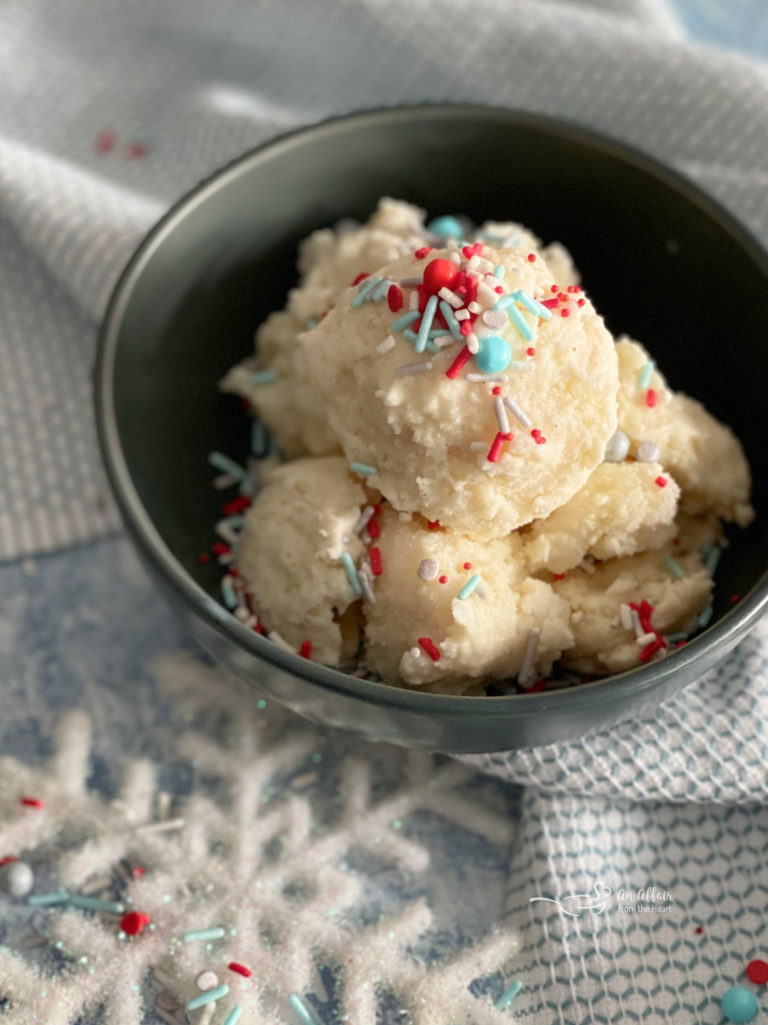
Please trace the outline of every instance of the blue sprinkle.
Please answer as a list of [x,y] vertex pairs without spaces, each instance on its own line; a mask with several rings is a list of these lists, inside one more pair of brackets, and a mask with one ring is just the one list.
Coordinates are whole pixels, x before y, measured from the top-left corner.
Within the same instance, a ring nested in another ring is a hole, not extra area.
[[190,942],[203,941],[222,938],[225,934],[225,929],[222,927],[214,927],[203,930],[185,932],[182,937],[184,943]]
[[225,1021],[223,1025],[236,1025],[242,1013],[243,1009],[241,1005],[236,1005],[232,1010]]
[[[406,328],[402,333],[403,337],[410,341],[415,342],[417,338],[417,334],[410,328]],[[425,346],[426,351],[438,352],[439,350],[436,344],[429,338]]]
[[439,328],[430,330],[429,335],[430,341],[439,337],[447,336],[451,334],[450,330],[441,328]]
[[70,906],[84,910],[103,911],[121,914],[125,911],[125,907],[123,903],[114,901],[109,901],[91,897],[78,895],[69,896],[68,902]]
[[498,1009],[503,1009],[507,1007],[523,988],[523,983],[516,979],[503,994],[499,997],[494,1006]]
[[494,310],[503,310],[513,305],[517,300],[517,293],[510,293],[500,297],[494,304]]
[[683,570],[678,563],[673,557],[668,555],[664,560],[667,567],[671,574],[678,579],[683,579],[685,575]]
[[388,292],[391,282],[386,279],[382,279],[375,289],[371,292],[370,299],[374,302],[381,302]]
[[228,475],[236,477],[239,481],[247,474],[244,468],[226,456],[217,451],[212,451],[208,457],[208,462],[215,468]]
[[493,273],[497,279],[503,279],[505,274],[505,266],[500,264],[496,266]]
[[43,894],[35,894],[28,897],[26,902],[31,906],[36,906],[40,907],[49,906],[65,903],[69,900],[69,892],[61,887],[59,890],[51,893]]
[[680,641],[688,639],[688,634],[682,631],[674,633],[668,635],[667,639],[671,644],[675,644]]
[[309,331],[310,330],[317,326],[317,321],[313,318],[308,318],[305,322],[305,330]]
[[250,375],[251,384],[256,385],[261,385],[273,382],[278,379],[278,374],[276,370],[272,369],[269,369],[255,372]]
[[427,225],[427,231],[434,235],[440,236],[446,238],[451,238],[460,239],[463,232],[461,225],[457,218],[451,215],[442,215],[430,221]]
[[265,426],[261,420],[254,420],[251,432],[251,449],[253,454],[257,456],[263,455],[267,448],[267,439]]
[[400,332],[418,319],[420,315],[418,310],[406,312],[389,325],[392,332]]
[[437,307],[439,298],[435,295],[431,295],[426,305],[414,347],[417,353],[421,353],[425,350],[427,341],[429,340],[429,334]]
[[302,1025],[317,1025],[315,1020],[299,996],[292,993],[289,997],[289,1002],[301,1020]]
[[444,300],[439,303],[440,310],[447,323],[451,334],[456,340],[461,341],[463,337],[460,332],[460,326],[455,316],[454,310],[448,302]]
[[535,300],[525,291],[521,289],[514,293],[515,298],[530,312],[535,315],[540,317],[545,320],[551,319],[551,311],[536,300]]
[[222,578],[221,585],[222,597],[227,608],[231,610],[235,608],[238,603],[231,580],[233,579],[227,574]]
[[253,494],[254,488],[254,481],[250,474],[245,474],[239,486],[239,493],[249,495]]
[[519,332],[527,341],[534,341],[534,334],[531,328],[519,310],[514,305],[510,305],[507,309],[508,315]]
[[699,626],[703,628],[707,626],[712,618],[713,614],[713,608],[711,605],[700,614],[698,618],[698,622]]
[[355,474],[366,477],[375,475],[378,472],[375,466],[358,462],[350,462],[349,469]]
[[205,991],[199,995],[190,999],[186,1004],[186,1009],[192,1011],[221,999],[229,993],[229,988],[227,984],[223,984],[215,988]]
[[475,573],[466,583],[459,592],[458,597],[461,600],[466,600],[477,588],[481,582],[481,577]]
[[644,390],[648,388],[650,383],[651,377],[655,367],[655,363],[654,360],[649,360],[645,365],[642,370],[639,378],[638,385],[639,388]]
[[341,560],[343,564],[350,584],[355,594],[362,595],[363,591],[358,572],[350,553],[345,551],[341,555]]
[[705,566],[708,572],[712,576],[714,576],[718,566],[722,554],[722,550],[719,546],[711,545],[705,559]]
[[370,294],[376,286],[380,283],[381,279],[377,277],[368,279],[364,282],[362,284],[358,293],[353,299],[351,303],[351,307],[359,307],[368,299]]
[[225,518],[219,522],[224,525],[228,526],[234,530],[240,529],[244,526],[245,518],[243,514],[237,514]]

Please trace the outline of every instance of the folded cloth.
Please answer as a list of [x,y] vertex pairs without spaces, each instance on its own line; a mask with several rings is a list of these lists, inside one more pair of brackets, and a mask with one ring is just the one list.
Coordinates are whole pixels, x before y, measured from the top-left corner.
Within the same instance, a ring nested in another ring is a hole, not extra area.
[[[143,3],[24,0],[0,9],[0,362],[0,456],[5,496],[0,511],[0,560],[94,539],[118,527],[97,458],[87,394],[96,322],[119,269],[140,237],[167,204],[225,161],[282,130],[348,110],[422,100],[465,100],[508,105],[571,119],[639,146],[696,178],[764,239],[768,239],[768,69],[754,60],[691,44],[664,0],[490,0],[469,10],[460,0],[415,5],[408,0],[256,2],[238,0]],[[651,1022],[719,1021],[715,1000],[727,986],[744,982],[743,965],[759,953],[766,886],[760,872],[768,851],[765,720],[768,637],[764,623],[721,668],[668,703],[653,717],[561,746],[470,759],[481,770],[526,785],[519,839],[509,872],[509,919],[525,938],[514,1008],[534,1022],[563,1024],[640,1019]],[[752,4],[754,39],[768,29],[768,12]],[[21,718],[4,704],[8,722]],[[22,687],[12,701],[29,700]],[[87,557],[99,563],[99,545]]]

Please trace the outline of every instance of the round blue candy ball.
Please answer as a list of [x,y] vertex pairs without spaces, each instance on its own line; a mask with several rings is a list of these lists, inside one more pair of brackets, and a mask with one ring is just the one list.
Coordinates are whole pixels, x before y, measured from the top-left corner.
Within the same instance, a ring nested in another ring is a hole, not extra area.
[[504,370],[510,363],[512,356],[511,350],[508,343],[501,336],[492,335],[479,340],[479,350],[474,356],[475,363],[479,370],[486,373],[498,373]]
[[721,1009],[726,1018],[732,1023],[745,1023],[751,1021],[757,1013],[758,1007],[757,999],[752,992],[741,986],[733,986],[724,993],[721,999]]
[[427,230],[432,234],[442,237],[460,239],[463,237],[463,230],[461,225],[457,218],[451,215],[444,215],[434,219],[428,223]]

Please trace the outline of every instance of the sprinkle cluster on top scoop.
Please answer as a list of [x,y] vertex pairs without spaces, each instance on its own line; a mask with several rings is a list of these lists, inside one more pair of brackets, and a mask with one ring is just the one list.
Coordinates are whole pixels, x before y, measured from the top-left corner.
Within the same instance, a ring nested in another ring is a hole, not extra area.
[[[553,283],[549,295],[534,297],[524,290],[505,287],[506,268],[487,259],[490,252],[480,241],[448,251],[448,256],[436,256],[427,262],[421,275],[394,281],[377,276],[354,279],[358,289],[350,304],[354,308],[386,299],[394,316],[389,332],[376,349],[383,354],[395,347],[397,334],[411,342],[417,355],[461,347],[444,372],[451,381],[462,375],[468,382],[492,385],[491,405],[497,431],[487,452],[487,465],[499,461],[507,445],[513,441],[509,415],[541,446],[547,439],[508,393],[509,371],[534,371],[535,343],[539,324],[558,314],[566,318],[586,303],[579,286],[573,285],[563,290]],[[433,371],[434,360],[428,359],[401,365],[395,372],[398,377]],[[428,245],[414,250],[415,259],[424,260],[435,250]],[[475,442],[471,447],[486,450],[486,442]],[[538,258],[534,252],[526,257],[531,264]],[[525,347],[517,359],[513,350]]]

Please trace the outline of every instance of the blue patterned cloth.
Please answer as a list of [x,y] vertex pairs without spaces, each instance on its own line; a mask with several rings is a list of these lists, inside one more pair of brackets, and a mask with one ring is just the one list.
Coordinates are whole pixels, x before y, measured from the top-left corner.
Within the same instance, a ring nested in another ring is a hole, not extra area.
[[[140,236],[169,202],[214,168],[281,130],[349,109],[414,100],[466,99],[514,105],[577,120],[636,144],[696,178],[768,241],[768,68],[731,51],[692,43],[686,33],[768,56],[768,9],[757,0],[680,4],[681,19],[664,0],[489,0],[475,8],[469,29],[461,0],[414,6],[409,0],[362,0],[354,4],[188,0],[160,5],[84,0],[10,2],[0,10],[0,199],[0,560],[0,652],[3,749],[30,757],[45,750],[56,714],[63,706],[86,705],[95,718],[99,764],[141,751],[163,757],[165,711],[149,667],[153,657],[188,644],[123,541],[96,452],[88,398],[95,325],[117,272]],[[510,808],[523,785],[518,838],[508,869],[489,860],[485,876],[464,870],[479,854],[462,841],[443,865],[456,887],[469,878],[474,899],[443,908],[447,946],[465,943],[456,915],[473,906],[475,936],[501,916],[504,885],[507,914],[524,939],[514,1012],[539,1025],[640,1020],[656,1023],[721,1021],[717,998],[730,985],[742,983],[745,962],[768,951],[766,936],[768,629],[765,624],[720,668],[646,719],[566,745],[472,759],[473,765],[504,780]]]

